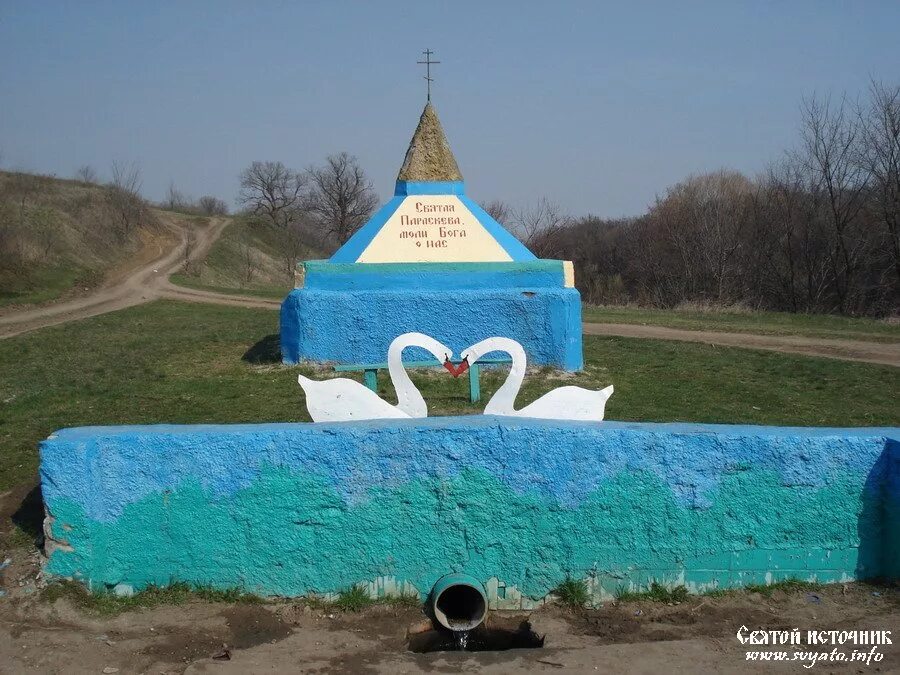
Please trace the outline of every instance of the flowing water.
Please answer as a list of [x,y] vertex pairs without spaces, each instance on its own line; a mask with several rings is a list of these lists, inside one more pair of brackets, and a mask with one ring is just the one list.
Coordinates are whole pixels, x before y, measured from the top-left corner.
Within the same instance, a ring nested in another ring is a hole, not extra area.
[[446,651],[501,651],[510,649],[533,648],[543,647],[544,638],[535,634],[527,620],[508,625],[489,628],[483,624],[471,630],[454,630],[438,629],[411,636],[407,647],[411,652],[426,653]]

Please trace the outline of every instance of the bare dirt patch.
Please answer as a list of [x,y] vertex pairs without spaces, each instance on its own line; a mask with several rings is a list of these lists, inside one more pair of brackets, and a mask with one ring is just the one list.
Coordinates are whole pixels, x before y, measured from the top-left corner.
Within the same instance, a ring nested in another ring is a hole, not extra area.
[[[407,628],[422,623],[422,609],[405,605],[377,605],[354,614],[288,600],[262,604],[230,604],[193,601],[183,605],[134,610],[112,617],[97,616],[64,599],[48,602],[38,594],[15,593],[0,600],[0,662],[3,672],[100,673],[105,668],[118,668],[120,673],[248,673],[271,672],[336,673],[469,672],[807,672],[800,664],[746,663],[745,650],[734,636],[741,625],[768,630],[885,630],[900,631],[900,589],[849,583],[793,592],[739,593],[718,597],[692,596],[682,603],[610,602],[597,609],[574,610],[552,605],[533,612],[495,612],[488,616],[489,628],[513,629],[525,620],[544,641],[544,648],[486,652],[411,653]],[[884,658],[862,672],[894,672],[900,668],[900,643],[881,647]],[[815,666],[819,672],[856,673],[861,666],[850,663],[828,663]]]
[[263,644],[271,644],[292,634],[292,628],[266,607],[255,605],[234,605],[221,609],[219,615],[224,625],[205,630],[201,629],[187,631],[165,627],[152,631],[160,634],[159,638],[140,650],[140,654],[167,663],[188,663],[209,658],[214,660],[227,659],[236,650],[246,649]]

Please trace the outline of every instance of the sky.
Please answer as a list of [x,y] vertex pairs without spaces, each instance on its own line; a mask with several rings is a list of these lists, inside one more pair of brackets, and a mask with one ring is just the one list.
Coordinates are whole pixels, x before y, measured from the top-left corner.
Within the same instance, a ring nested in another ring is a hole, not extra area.
[[521,208],[545,196],[573,215],[624,216],[641,214],[665,189],[692,174],[730,167],[754,176],[798,141],[800,99],[811,94],[863,96],[871,78],[895,84],[900,80],[900,4],[897,0],[702,2],[486,2],[402,2],[144,1],[78,2],[0,0],[0,168],[70,177],[81,164],[93,165],[106,180],[113,160],[140,165],[145,197],[162,200],[170,183],[195,198],[210,193],[234,205],[240,170],[255,160],[279,160],[298,170],[323,161],[326,156],[344,150],[358,157],[382,200],[388,199],[425,99],[421,49],[435,50],[433,99],[471,196],[481,202],[499,199]]

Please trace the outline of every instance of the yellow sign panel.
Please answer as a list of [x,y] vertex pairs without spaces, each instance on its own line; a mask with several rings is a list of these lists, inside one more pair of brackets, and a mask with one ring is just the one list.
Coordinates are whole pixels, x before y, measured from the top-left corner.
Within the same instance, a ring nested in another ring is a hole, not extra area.
[[461,201],[455,195],[422,195],[407,197],[387,221],[356,261],[363,263],[416,262],[508,262],[512,260],[510,256]]

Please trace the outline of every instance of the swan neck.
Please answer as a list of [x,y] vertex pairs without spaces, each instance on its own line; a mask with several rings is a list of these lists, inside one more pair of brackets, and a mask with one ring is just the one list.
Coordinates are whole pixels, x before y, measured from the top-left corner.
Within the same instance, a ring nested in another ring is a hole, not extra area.
[[512,362],[509,374],[504,382],[485,407],[484,414],[509,414],[515,412],[515,401],[524,380],[526,364],[526,355],[523,348],[516,342],[505,340],[493,350],[496,351],[504,351],[510,355]]
[[427,416],[427,404],[419,391],[413,383],[402,363],[402,353],[405,348],[411,346],[418,346],[414,340],[395,340],[390,346],[388,352],[388,368],[390,377],[398,398],[397,408],[413,417]]

